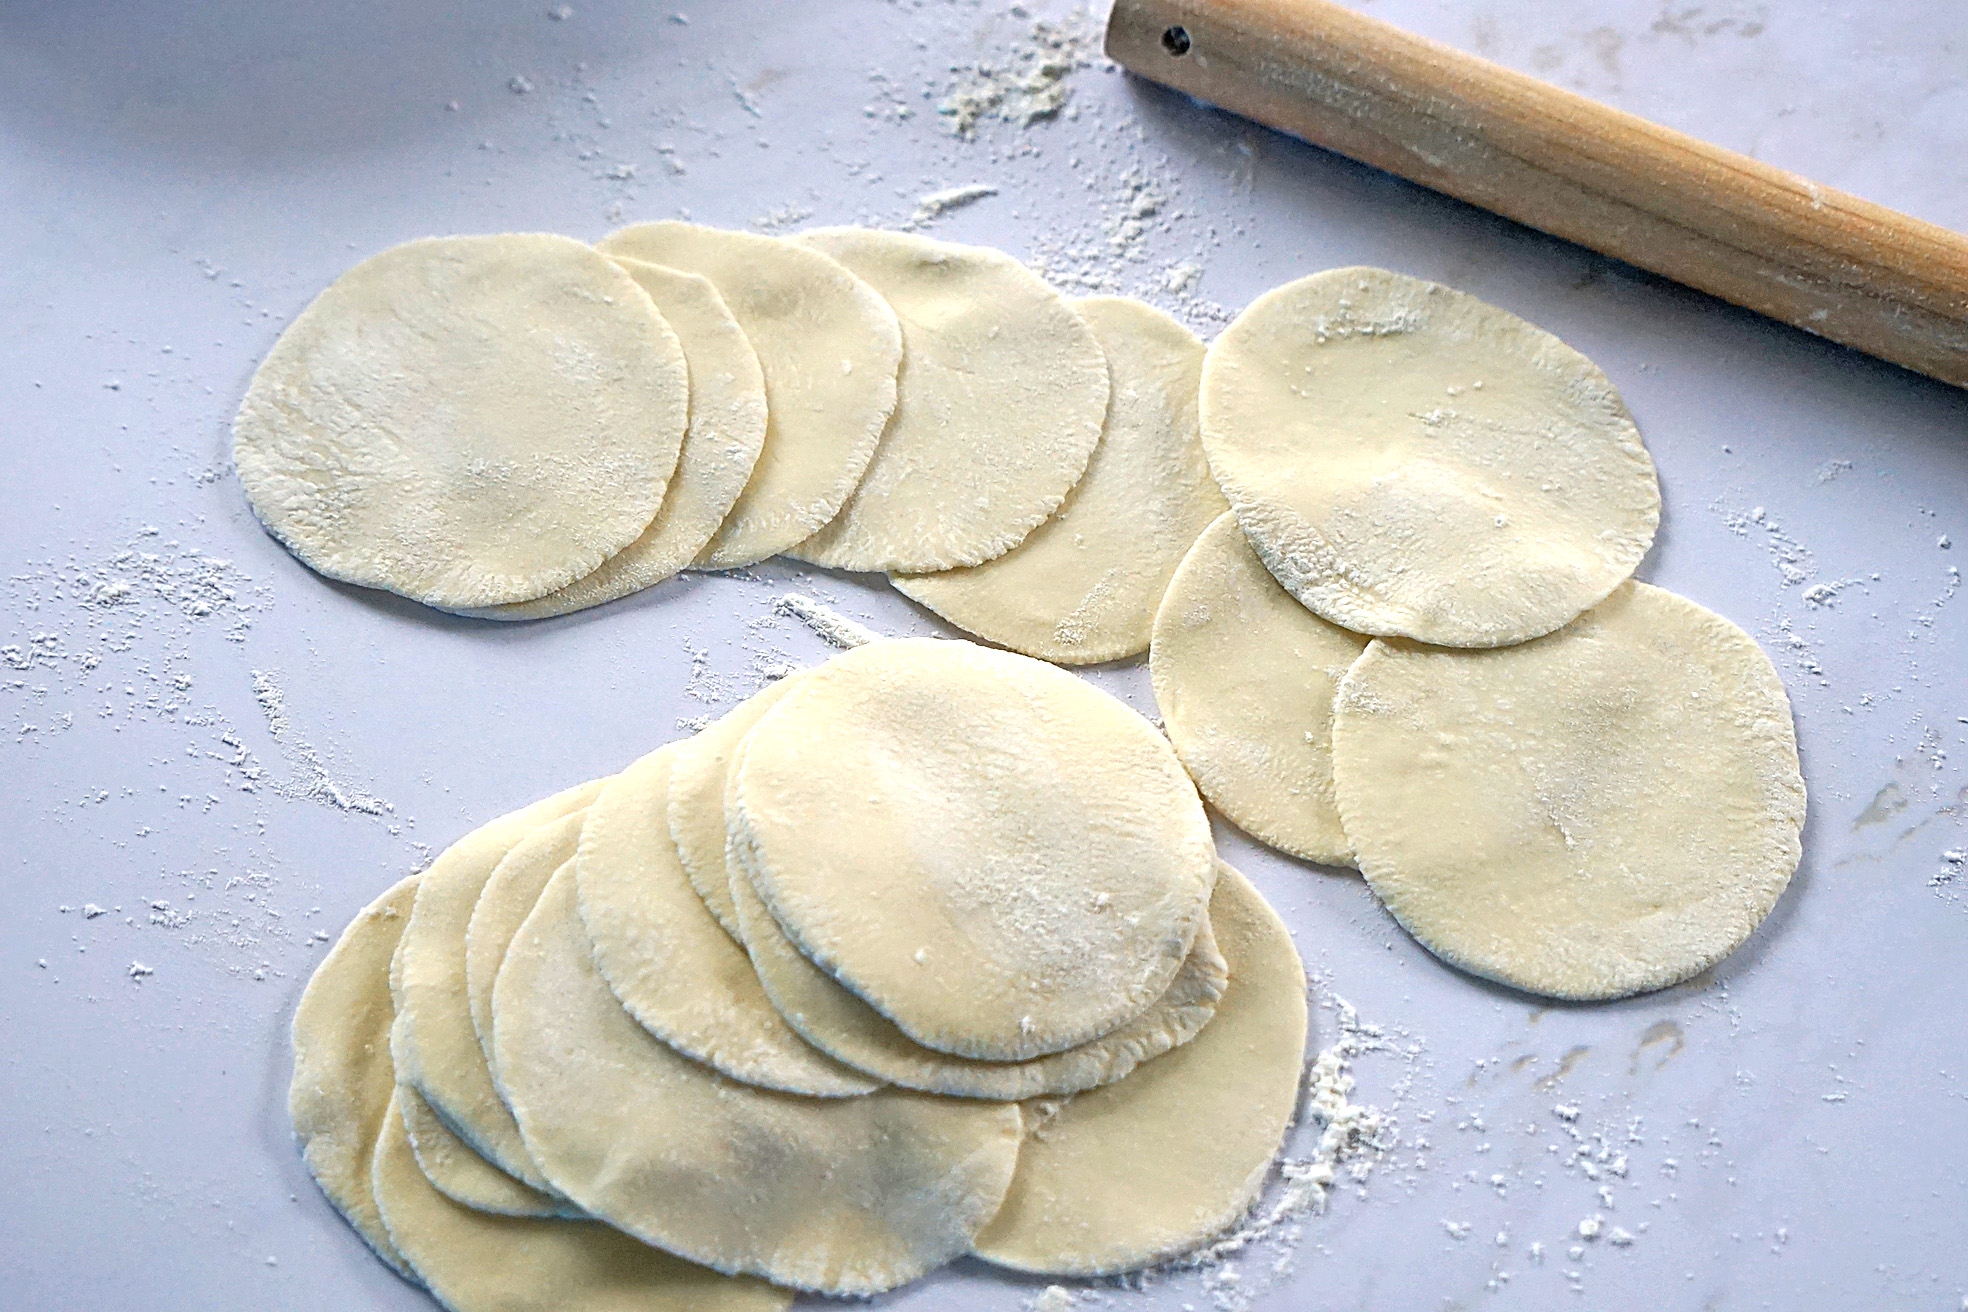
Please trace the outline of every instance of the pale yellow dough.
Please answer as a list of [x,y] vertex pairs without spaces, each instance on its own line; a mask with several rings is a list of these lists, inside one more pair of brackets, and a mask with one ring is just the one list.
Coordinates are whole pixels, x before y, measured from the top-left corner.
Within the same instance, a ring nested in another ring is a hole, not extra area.
[[585,576],[641,536],[661,506],[685,430],[689,389],[683,350],[646,294],[628,274],[584,244],[557,235],[517,234],[423,239],[392,248],[355,266],[330,286],[286,329],[255,375],[232,428],[235,467],[255,511],[271,532],[311,567],[332,578],[393,591],[444,609],[530,601]]
[[668,831],[668,783],[672,749],[662,748],[625,769],[592,803],[575,860],[581,918],[591,941],[596,966],[620,1002],[646,1029],[686,1055],[747,1084],[817,1097],[847,1097],[871,1092],[879,1082],[839,1064],[804,1041],[773,1008],[746,954],[719,925],[689,884]]
[[421,1172],[402,1119],[393,1105],[370,1163],[369,1183],[374,1201],[392,1239],[439,1302],[451,1312],[781,1312],[791,1304],[791,1294],[758,1281],[732,1279],[674,1257],[594,1221],[503,1216],[471,1209],[438,1192]]
[[1188,330],[1158,309],[1128,298],[1101,297],[1071,303],[1096,336],[1109,368],[1112,388],[1103,430],[1085,473],[1058,512],[1007,553],[979,566],[926,574],[891,576],[894,587],[962,629],[1001,646],[1056,663],[1081,664],[1121,659],[1148,649],[1155,610],[1176,568],[1201,531],[1228,508],[1209,472],[1197,429],[1197,396],[1205,347]]
[[447,1126],[415,1089],[399,1083],[394,1095],[419,1167],[433,1186],[452,1200],[476,1210],[510,1216],[547,1217],[580,1215],[570,1204],[529,1187],[486,1160]]
[[1740,946],[1774,905],[1798,864],[1805,800],[1788,697],[1770,661],[1743,630],[1683,597],[1632,582],[1557,633],[1520,646],[1483,652],[1451,652],[1382,641],[1371,645],[1341,685],[1333,737],[1339,809],[1370,885],[1403,926],[1444,961],[1538,995],[1601,1001],[1659,988],[1693,977]]
[[424,874],[415,906],[391,968],[397,1014],[391,1037],[397,1078],[417,1090],[444,1121],[476,1150],[507,1173],[538,1190],[552,1190],[528,1156],[492,1082],[472,1018],[466,979],[466,932],[479,896],[497,867],[508,860],[551,870],[574,856],[584,810],[606,781],[598,781],[562,792],[479,828],[441,855]]
[[291,1028],[294,1067],[289,1094],[289,1116],[307,1168],[327,1198],[376,1254],[407,1279],[417,1279],[388,1235],[369,1186],[369,1162],[390,1109],[395,1082],[388,1041],[393,1014],[388,978],[391,958],[414,899],[419,876],[413,875],[395,885],[358,913],[314,972],[298,1003]]
[[1076,676],[1033,659],[954,641],[904,638],[858,647],[805,674],[748,734],[726,790],[726,818],[733,849],[774,917],[802,952],[926,1048],[982,1060],[1022,1061],[1078,1046],[1118,1029],[1161,998],[1194,944],[1214,877],[1214,848],[1199,797],[1166,740],[1135,712]]
[[533,1154],[559,1188],[593,1214],[649,1242],[722,1271],[760,1275],[789,1287],[838,1294],[872,1294],[900,1285],[967,1251],[975,1234],[996,1211],[1010,1179],[1023,1130],[1018,1106],[939,1098],[884,1089],[859,1098],[813,1099],[744,1086],[688,1059],[648,1033],[623,1009],[593,964],[570,870],[557,874],[512,944],[494,991],[494,1029],[501,1082]]
[[865,475],[835,520],[787,554],[821,565],[848,570],[916,572],[982,564],[1013,548],[1055,511],[1081,476],[1099,438],[1110,392],[1106,364],[1094,335],[1062,297],[1035,274],[1003,252],[888,231],[833,227],[806,232],[792,240],[837,260],[887,300],[900,321],[903,346],[896,408]]
[[1170,741],[1205,797],[1232,822],[1265,843],[1307,860],[1350,867],[1355,862],[1334,801],[1331,749],[1333,700],[1341,678],[1366,646],[1367,638],[1332,625],[1306,609],[1280,587],[1251,550],[1234,514],[1225,513],[1197,540],[1171,582],[1155,620],[1150,666],[1154,692]]
[[1286,928],[1255,888],[1227,865],[1219,871],[1210,913],[1229,969],[1229,983],[1214,1020],[1192,1042],[1146,1064],[1127,1079],[1032,1112],[1033,1127],[1004,1207],[977,1240],[976,1255],[998,1265],[1038,1274],[1095,1276],[1138,1269],[1189,1251],[1234,1224],[1259,1194],[1297,1105],[1307,1031],[1304,972]]
[[688,424],[676,468],[656,517],[640,537],[583,578],[534,601],[470,612],[485,619],[520,620],[558,616],[614,600],[664,581],[690,565],[715,534],[746,485],[761,453],[768,425],[764,377],[749,341],[709,279],[626,257],[615,259],[648,294],[680,342],[690,375]]
[[724,796],[730,761],[737,747],[759,718],[795,684],[797,674],[770,684],[691,738],[676,745],[669,782],[669,827],[681,862],[693,888],[733,941],[742,941],[742,932],[732,905],[726,876]]
[[610,234],[597,245],[607,255],[637,259],[703,276],[712,283],[749,339],[762,370],[768,405],[768,432],[752,476],[727,518],[695,563],[710,570],[753,564],[801,542],[834,518],[866,470],[894,408],[902,344],[897,318],[882,297],[836,262],[813,250],[782,239],[667,221],[634,225]]
[[1207,919],[1198,932],[1189,957],[1162,998],[1117,1030],[1073,1049],[1022,1062],[977,1061],[929,1050],[911,1041],[900,1029],[808,961],[784,934],[734,860],[730,882],[757,980],[787,1023],[815,1045],[841,1061],[900,1086],[950,1096],[1011,1101],[1077,1092],[1121,1079],[1145,1061],[1191,1040],[1209,1021],[1225,985],[1226,968]]
[[1258,298],[1211,346],[1203,372],[1200,413],[1203,442],[1213,471],[1261,559],[1289,592],[1322,617],[1354,631],[1461,647],[1500,647],[1551,632],[1597,602],[1630,575],[1653,541],[1661,503],[1653,464],[1615,387],[1589,359],[1512,314],[1449,288],[1372,268],[1344,268],[1302,278]]

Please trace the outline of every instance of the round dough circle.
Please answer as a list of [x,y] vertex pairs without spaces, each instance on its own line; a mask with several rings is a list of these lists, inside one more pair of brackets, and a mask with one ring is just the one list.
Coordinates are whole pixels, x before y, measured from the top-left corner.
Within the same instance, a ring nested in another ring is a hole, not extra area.
[[479,896],[497,867],[508,861],[553,869],[573,857],[584,811],[605,780],[570,789],[481,827],[446,851],[426,871],[392,965],[391,982],[397,1013],[391,1039],[397,1079],[417,1090],[441,1118],[477,1151],[509,1174],[535,1188],[552,1191],[529,1156],[492,1082],[472,1018],[466,980],[466,932]]
[[880,1083],[839,1064],[804,1041],[773,1008],[745,952],[716,921],[686,878],[668,831],[668,782],[672,750],[664,747],[628,767],[595,799],[582,832],[576,862],[579,910],[590,939],[596,967],[622,1004],[646,1029],[684,1054],[744,1083],[815,1097],[845,1097],[869,1093]]
[[1215,876],[1212,837],[1196,791],[1165,739],[1131,709],[1072,674],[1031,659],[956,641],[904,638],[855,648],[806,675],[748,734],[725,796],[729,835],[747,876],[800,950],[926,1048],[982,1060],[1021,1061],[1081,1045],[1119,1028],[1162,996],[1193,945]]
[[1057,512],[1009,552],[979,566],[928,574],[891,576],[895,588],[967,632],[1028,655],[1064,664],[1084,664],[1130,657],[1147,648],[1156,607],[1189,545],[1228,506],[1209,473],[1197,430],[1197,399],[1204,348],[1192,333],[1163,312],[1136,300],[1107,297],[1075,301],[1073,307],[1094,333],[1110,369],[1112,389],[1101,437],[1082,478]]
[[835,1294],[872,1294],[900,1285],[967,1251],[978,1229],[996,1212],[1014,1167],[1023,1124],[1017,1105],[961,1101],[884,1089],[860,1098],[812,1099],[737,1084],[688,1059],[648,1033],[622,1008],[593,964],[571,871],[556,876],[512,944],[494,992],[495,1038],[502,1081],[530,1148],[557,1185],[591,1213],[652,1244],[721,1271],[762,1276],[789,1287]]
[[835,228],[809,231],[792,240],[837,260],[886,299],[900,320],[903,348],[895,412],[865,474],[835,521],[787,553],[822,566],[852,570],[918,572],[981,564],[1013,548],[1053,513],[1080,478],[1099,439],[1110,392],[1106,364],[1092,332],[1060,295],[1029,269],[1002,252],[889,231]]
[[1333,700],[1340,681],[1369,640],[1320,619],[1282,589],[1252,552],[1233,513],[1225,513],[1197,540],[1171,581],[1156,617],[1150,659],[1153,688],[1170,742],[1207,800],[1234,823],[1259,840],[1305,860],[1350,867],[1355,862],[1334,801],[1331,749]]
[[670,832],[691,885],[728,935],[742,944],[742,931],[732,902],[726,875],[724,794],[731,759],[746,733],[797,681],[797,673],[765,687],[692,738],[677,744],[671,762],[668,811]]
[[817,1047],[843,1062],[900,1086],[948,1096],[1010,1101],[1070,1094],[1119,1080],[1145,1061],[1191,1040],[1209,1021],[1225,986],[1226,968],[1207,919],[1200,928],[1190,954],[1163,997],[1117,1030],[1073,1049],[1023,1062],[985,1062],[932,1051],[913,1043],[899,1028],[807,960],[784,934],[734,860],[730,885],[759,984],[787,1023]]
[[1212,469],[1261,559],[1287,590],[1322,617],[1354,631],[1461,647],[1505,646],[1551,632],[1603,598],[1632,572],[1653,541],[1661,506],[1654,466],[1616,389],[1590,359],[1512,314],[1445,287],[1377,269],[1347,267],[1299,279],[1258,298],[1212,345],[1204,367],[1200,408],[1202,436]]
[[1192,1042],[1145,1065],[1128,1079],[1067,1100],[1027,1138],[1006,1204],[977,1240],[976,1255],[997,1265],[1034,1273],[1093,1277],[1137,1269],[1188,1251],[1234,1224],[1257,1196],[1294,1116],[1300,1087],[1307,1026],[1304,971],[1287,929],[1257,891],[1237,872],[1224,865],[1216,882],[1210,911],[1229,970],[1229,984],[1213,1021]]
[[399,1083],[394,1094],[417,1164],[431,1184],[450,1199],[478,1211],[521,1217],[560,1217],[581,1215],[572,1205],[534,1189],[489,1163],[448,1127],[415,1089]]
[[520,620],[559,616],[623,597],[668,579],[691,564],[718,530],[746,485],[762,450],[768,425],[764,377],[750,343],[709,279],[629,258],[615,259],[643,289],[679,339],[689,373],[689,418],[677,465],[658,514],[641,536],[587,576],[534,601],[468,612],[485,619]]
[[1664,590],[1634,582],[1553,635],[1515,647],[1470,654],[1374,642],[1341,683],[1333,743],[1339,808],[1370,885],[1399,922],[1433,953],[1461,969],[1538,994],[1571,1000],[1604,1000],[1665,987],[1700,973],[1738,947],[1772,908],[1798,864],[1805,800],[1788,697],[1770,661],[1746,633],[1716,614]]
[[413,874],[390,888],[356,915],[311,977],[296,1008],[291,1028],[294,1067],[289,1093],[289,1116],[306,1166],[328,1200],[377,1255],[406,1279],[418,1279],[389,1237],[370,1190],[369,1169],[374,1148],[389,1115],[396,1080],[388,1049],[393,1012],[389,983],[390,962],[416,894],[419,876]]
[[655,516],[678,458],[690,389],[682,348],[646,295],[622,269],[580,242],[547,234],[426,238],[390,249],[355,266],[317,297],[285,331],[257,371],[234,422],[234,466],[258,517],[291,551],[322,574],[449,609],[533,600],[589,573],[636,539]]
[[392,1105],[368,1168],[372,1196],[393,1240],[436,1298],[451,1312],[783,1312],[791,1303],[791,1293],[760,1282],[723,1276],[653,1248],[598,1222],[511,1217],[473,1210],[440,1193],[421,1173],[402,1119]]
[[700,275],[712,282],[752,345],[763,373],[768,405],[768,431],[752,477],[696,564],[704,569],[727,569],[755,563],[801,542],[834,518],[866,470],[896,405],[896,385],[903,344],[895,314],[876,292],[826,255],[782,239],[667,221],[634,225],[607,235],[597,249]]

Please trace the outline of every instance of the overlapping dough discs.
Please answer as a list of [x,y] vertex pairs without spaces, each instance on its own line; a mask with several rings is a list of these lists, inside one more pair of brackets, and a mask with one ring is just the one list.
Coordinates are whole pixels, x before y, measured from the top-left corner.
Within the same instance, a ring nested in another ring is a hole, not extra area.
[[1071,665],[1121,659],[1147,649],[1156,606],[1189,545],[1227,505],[1212,479],[1200,443],[1195,412],[1204,347],[1187,329],[1159,310],[1128,298],[1102,297],[1075,301],[1072,306],[1093,331],[1109,366],[1111,391],[1102,434],[1083,476],[1056,514],[1004,555],[976,567],[893,577],[894,587],[970,633],[1028,655]]
[[782,239],[667,221],[634,225],[607,235],[597,249],[704,276],[713,284],[757,353],[768,401],[768,432],[751,479],[697,563],[707,569],[731,568],[761,561],[807,538],[835,516],[866,470],[896,403],[896,381],[903,344],[895,314],[877,293],[825,255]]
[[1062,297],[1035,274],[1002,252],[887,231],[832,227],[806,232],[793,240],[837,260],[887,299],[901,323],[903,349],[896,410],[861,481],[834,521],[788,553],[823,566],[854,570],[918,572],[981,564],[1014,547],[1056,510],[1084,471],[1100,435],[1110,389],[1105,361],[1094,335]]
[[748,482],[763,447],[768,422],[764,378],[751,344],[710,282],[702,277],[623,256],[615,259],[648,294],[680,341],[689,374],[689,418],[676,469],[657,515],[640,537],[586,576],[535,601],[470,612],[488,619],[519,620],[558,616],[619,598],[666,580],[691,564],[717,531]]
[[560,236],[523,234],[425,239],[395,247],[357,265],[324,291],[285,331],[256,373],[234,423],[234,465],[257,515],[290,550],[322,574],[450,609],[529,601],[585,576],[640,536],[661,505],[685,429],[689,382],[682,350],[648,297],[623,270],[582,243]]
[[1805,802],[1788,699],[1772,664],[1745,632],[1692,602],[1650,585],[1629,583],[1558,633],[1519,646],[1482,652],[1448,652],[1383,641],[1372,644],[1343,681],[1337,702],[1334,748],[1338,804],[1368,882],[1403,926],[1439,957],[1476,974],[1546,996],[1596,1001],[1661,988],[1693,976],[1737,948],[1773,906],[1799,861]]
[[730,777],[725,810],[733,849],[768,908],[803,952],[926,1048],[986,1060],[1021,1061],[1077,1046],[1116,1029],[1161,997],[1192,946],[1215,874],[1211,834],[1195,790],[1166,741],[1140,716],[1076,676],[1028,658],[955,641],[909,639],[878,642],[849,651],[806,675],[752,728]]
[[1449,288],[1376,269],[1345,268],[1298,279],[1259,298],[1212,344],[1202,376],[1201,427],[1210,465],[1257,552],[1283,586],[1316,613],[1348,629],[1451,646],[1488,647],[1524,641],[1562,626],[1629,576],[1652,542],[1661,507],[1654,468],[1620,396],[1597,366],[1553,336],[1496,307]]
[[514,860],[553,869],[573,856],[583,810],[603,786],[599,781],[570,789],[481,827],[442,854],[424,875],[411,916],[393,962],[391,984],[398,1012],[392,1033],[392,1052],[398,1079],[416,1089],[439,1115],[478,1152],[514,1177],[539,1190],[551,1190],[528,1156],[491,1080],[472,1019],[466,976],[466,932],[481,892],[499,865]]
[[392,1105],[370,1163],[369,1182],[375,1204],[393,1241],[433,1294],[451,1312],[765,1312],[783,1312],[792,1296],[760,1281],[729,1278],[649,1246],[597,1222],[500,1216],[471,1209],[443,1195],[421,1174],[401,1117]]
[[784,933],[734,861],[730,891],[743,926],[746,949],[767,996],[789,1024],[813,1044],[846,1064],[903,1087],[949,1096],[1007,1101],[1070,1094],[1122,1079],[1142,1063],[1190,1040],[1210,1021],[1225,984],[1227,969],[1206,919],[1183,966],[1164,995],[1142,1013],[1111,1032],[1078,1047],[1021,1062],[978,1061],[926,1049],[804,957]]
[[1229,969],[1229,983],[1214,1020],[1192,1042],[1146,1064],[1126,1079],[1033,1113],[1037,1117],[1004,1206],[977,1240],[977,1255],[998,1265],[1037,1273],[1091,1276],[1134,1270],[1189,1250],[1235,1223],[1256,1197],[1296,1111],[1307,1031],[1304,972],[1287,929],[1257,892],[1235,869],[1220,868],[1210,913]]
[[680,860],[695,891],[733,940],[742,942],[742,932],[732,903],[726,873],[726,828],[724,820],[724,792],[731,757],[750,728],[797,682],[797,674],[766,686],[693,737],[676,745],[672,759],[669,792],[669,826]]
[[290,1032],[295,1063],[289,1093],[289,1115],[307,1167],[324,1194],[375,1253],[405,1278],[417,1279],[386,1231],[370,1188],[369,1169],[372,1153],[389,1111],[396,1081],[388,1044],[393,1012],[388,979],[391,958],[414,901],[419,875],[398,882],[357,914],[310,978],[296,1009]]
[[1196,541],[1170,583],[1155,620],[1150,666],[1155,695],[1170,741],[1205,797],[1230,820],[1259,840],[1306,860],[1350,866],[1354,859],[1334,801],[1331,756],[1332,706],[1338,684],[1368,640],[1316,617],[1281,588],[1250,549],[1234,514],[1225,513]]
[[479,1211],[508,1216],[559,1217],[580,1215],[579,1208],[522,1183],[482,1157],[450,1129],[414,1088],[398,1083],[394,1095],[419,1169],[438,1191],[454,1201]]
[[510,948],[494,991],[494,1030],[501,1081],[531,1150],[557,1186],[593,1214],[672,1252],[726,1272],[761,1275],[785,1286],[830,1293],[872,1294],[901,1284],[967,1251],[976,1232],[996,1212],[1012,1172],[1023,1127],[1017,1106],[946,1099],[885,1089],[857,1098],[812,1099],[750,1087],[720,1076],[653,1037],[624,1011],[596,969],[578,910],[572,870],[556,875]]
[[844,1067],[804,1041],[773,1008],[745,952],[714,919],[686,878],[669,833],[668,784],[672,751],[664,747],[625,769],[593,803],[583,828],[576,863],[580,913],[590,939],[596,966],[624,1007],[650,1032],[690,1057],[745,1083],[816,1097],[843,1097],[869,1093],[881,1082]]

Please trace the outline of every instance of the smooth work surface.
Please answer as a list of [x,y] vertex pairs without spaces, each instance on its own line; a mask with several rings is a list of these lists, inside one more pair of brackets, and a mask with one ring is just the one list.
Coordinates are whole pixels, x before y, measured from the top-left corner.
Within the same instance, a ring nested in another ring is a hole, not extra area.
[[[417,1308],[428,1304],[366,1253],[310,1185],[288,1135],[286,1025],[306,976],[357,906],[477,822],[623,764],[828,648],[772,603],[798,591],[889,634],[945,631],[879,582],[775,564],[735,577],[694,577],[569,620],[508,627],[464,622],[315,578],[259,531],[226,465],[228,421],[255,363],[307,299],[356,258],[425,233],[547,229],[592,239],[622,222],[679,215],[763,231],[867,221],[1004,246],[1074,292],[1141,293],[1210,335],[1254,295],[1305,271],[1365,262],[1447,282],[1521,313],[1594,357],[1624,391],[1659,465],[1667,509],[1642,576],[1719,609],[1765,643],[1792,691],[1812,801],[1803,869],[1761,933],[1709,977],[1611,1007],[1549,1007],[1450,972],[1399,932],[1355,877],[1279,859],[1220,826],[1222,849],[1288,916],[1316,982],[1313,1049],[1338,1048],[1384,1128],[1328,1202],[1233,1261],[1087,1296],[1118,1308],[1961,1308],[1968,1282],[1968,672],[1968,395],[1844,351],[1123,77],[1098,60],[1098,24],[1033,36],[1064,9],[965,4],[543,3],[226,4],[90,3],[0,9],[0,387],[6,502],[0,522],[0,861],[0,1303],[18,1308]],[[1365,11],[1957,230],[1968,227],[1968,13],[1952,3],[1644,5],[1597,0],[1375,0]],[[893,1308],[1023,1309],[1044,1286],[967,1265],[882,1301]],[[1145,668],[1129,663],[1091,676],[1152,714]],[[1067,97],[1056,119],[1005,121],[1049,90]]]

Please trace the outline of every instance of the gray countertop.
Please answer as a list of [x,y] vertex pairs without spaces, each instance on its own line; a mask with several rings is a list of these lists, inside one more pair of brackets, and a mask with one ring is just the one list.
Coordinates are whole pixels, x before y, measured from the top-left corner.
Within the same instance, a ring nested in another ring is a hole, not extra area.
[[[428,1304],[367,1254],[310,1185],[285,1123],[286,1023],[309,971],[358,906],[478,821],[623,764],[827,648],[771,602],[799,590],[890,634],[942,631],[880,582],[773,564],[739,577],[692,577],[582,617],[510,628],[464,622],[315,578],[260,532],[226,466],[228,418],[258,358],[308,298],[360,255],[427,233],[546,228],[592,239],[621,222],[677,215],[770,231],[823,222],[909,223],[923,194],[974,182],[998,189],[923,228],[1012,250],[1069,287],[1146,294],[1209,335],[1255,294],[1305,271],[1365,262],[1445,281],[1517,311],[1592,355],[1624,391],[1659,465],[1667,509],[1642,576],[1712,606],[1758,635],[1791,687],[1812,803],[1802,870],[1748,946],[1688,986],[1605,1007],[1549,1007],[1447,970],[1392,925],[1355,876],[1293,864],[1221,828],[1223,849],[1287,915],[1317,985],[1313,1046],[1332,1047],[1351,1004],[1353,1098],[1388,1118],[1367,1175],[1239,1261],[1084,1295],[1095,1306],[1158,1308],[1962,1308],[1968,1302],[1968,629],[1968,397],[1143,85],[1089,57],[1068,77],[1065,115],[1026,126],[989,117],[960,141],[937,106],[978,64],[1014,64],[1048,5],[648,3],[213,5],[97,2],[0,8],[0,406],[8,497],[0,526],[0,820],[9,836],[0,955],[0,1306],[23,1309],[416,1308]],[[1794,5],[1376,0],[1367,11],[1937,222],[1968,229],[1968,9],[1938,0]],[[897,1308],[1021,1309],[1044,1287],[967,1264],[881,1301]],[[1128,663],[1091,676],[1152,714],[1144,669]]]

